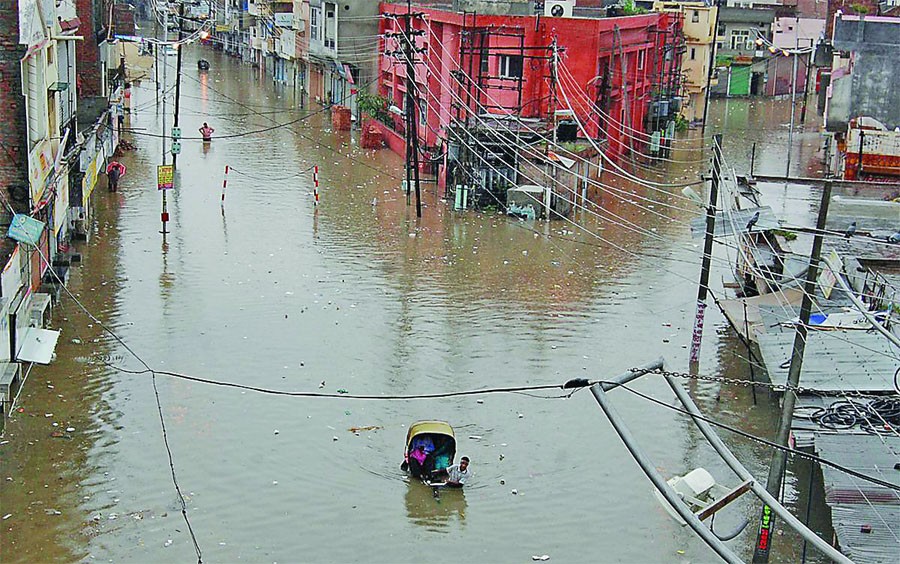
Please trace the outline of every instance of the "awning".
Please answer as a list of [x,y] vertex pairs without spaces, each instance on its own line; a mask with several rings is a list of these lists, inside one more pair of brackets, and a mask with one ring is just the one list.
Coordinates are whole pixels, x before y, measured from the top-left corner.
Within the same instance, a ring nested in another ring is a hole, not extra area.
[[25,335],[22,345],[15,360],[20,361],[32,362],[40,364],[50,364],[60,333],[59,331],[34,328],[30,328]]

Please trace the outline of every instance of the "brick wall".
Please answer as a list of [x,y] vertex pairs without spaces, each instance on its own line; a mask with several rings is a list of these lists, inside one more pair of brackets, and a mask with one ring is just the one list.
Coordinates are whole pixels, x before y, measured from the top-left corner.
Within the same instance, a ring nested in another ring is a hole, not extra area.
[[[25,101],[21,91],[22,82],[20,61],[25,54],[26,48],[18,44],[18,2],[14,0],[0,0],[0,13],[4,14],[0,19],[0,121],[3,125],[0,129],[0,189],[3,193],[3,197],[12,202],[16,209],[27,209],[28,187],[27,144],[27,125],[25,111]],[[4,210],[0,216],[0,224],[7,225],[9,219],[5,204],[0,209]],[[5,263],[5,257],[0,256],[0,262]]]
[[85,40],[76,42],[76,67],[78,71],[78,98],[98,96],[101,94],[102,77],[99,56],[99,49],[96,36],[97,28],[94,20],[95,4],[102,4],[102,0],[76,0],[76,12],[80,22],[78,33]]

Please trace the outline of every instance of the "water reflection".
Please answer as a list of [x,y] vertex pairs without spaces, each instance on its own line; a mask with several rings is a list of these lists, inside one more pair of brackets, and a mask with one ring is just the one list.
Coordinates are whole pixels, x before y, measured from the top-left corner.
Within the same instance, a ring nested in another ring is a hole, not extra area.
[[412,523],[433,532],[446,532],[451,523],[456,522],[461,526],[465,526],[467,503],[463,489],[441,489],[436,491],[413,479],[409,485],[405,498],[407,516]]

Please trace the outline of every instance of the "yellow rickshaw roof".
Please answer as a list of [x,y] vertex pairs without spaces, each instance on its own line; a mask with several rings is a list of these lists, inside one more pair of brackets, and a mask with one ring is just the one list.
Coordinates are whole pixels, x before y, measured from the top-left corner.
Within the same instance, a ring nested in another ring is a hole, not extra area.
[[418,421],[410,426],[407,436],[407,444],[409,444],[410,439],[420,434],[439,434],[449,436],[455,440],[455,435],[453,430],[449,423],[442,421]]

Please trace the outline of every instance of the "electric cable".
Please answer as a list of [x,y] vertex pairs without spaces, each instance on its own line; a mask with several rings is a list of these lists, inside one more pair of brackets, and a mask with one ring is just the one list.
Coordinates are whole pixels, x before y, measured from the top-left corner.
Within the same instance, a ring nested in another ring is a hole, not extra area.
[[622,384],[614,382],[608,382],[616,387],[620,387],[635,395],[672,411],[680,413],[689,417],[699,419],[705,422],[766,446],[783,451],[792,456],[807,459],[832,468],[846,474],[883,487],[891,490],[900,492],[900,485],[865,474],[827,459],[786,446],[780,445],[772,441],[752,434],[725,423],[720,422],[706,416],[696,415],[686,410],[667,403],[635,389],[626,384]]

